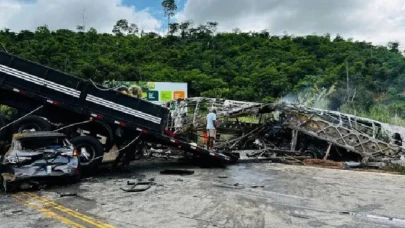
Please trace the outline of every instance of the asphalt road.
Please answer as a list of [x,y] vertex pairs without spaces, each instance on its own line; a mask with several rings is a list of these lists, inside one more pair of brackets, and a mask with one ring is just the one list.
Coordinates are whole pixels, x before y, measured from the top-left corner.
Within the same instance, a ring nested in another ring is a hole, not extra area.
[[[132,167],[132,174],[117,174],[101,173],[96,177],[84,180],[80,183],[69,186],[53,187],[44,191],[11,195],[0,194],[0,227],[149,227],[165,227],[169,228],[190,227],[208,228],[213,227],[384,227],[405,227],[405,176],[385,174],[271,164],[241,164],[223,169],[204,169],[183,165],[173,162],[156,162],[138,164]],[[154,178],[155,185],[143,192],[124,192],[120,188],[127,188],[127,181],[146,180]],[[170,168],[177,168],[194,170],[195,174],[185,176],[163,175],[158,172]],[[58,193],[77,192],[79,196],[60,197]]]

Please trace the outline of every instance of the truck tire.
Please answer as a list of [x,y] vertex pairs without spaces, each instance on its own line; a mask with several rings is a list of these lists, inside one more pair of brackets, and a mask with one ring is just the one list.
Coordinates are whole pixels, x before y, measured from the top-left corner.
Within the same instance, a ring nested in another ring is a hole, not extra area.
[[315,152],[311,150],[306,150],[308,151],[304,151],[301,155],[302,156],[306,156],[310,158],[311,159],[318,159],[318,154]]
[[30,130],[32,129],[36,131],[51,131],[52,127],[50,123],[46,120],[38,116],[33,115],[29,115],[29,116],[23,118],[18,121],[11,126],[12,132],[12,134],[18,133],[22,133],[25,130]]
[[[0,141],[3,141],[7,139],[8,128],[6,128],[0,131]],[[4,126],[8,124],[8,120],[4,116],[0,115],[0,129]]]
[[[103,147],[99,140],[91,136],[79,136],[74,138],[70,141],[76,148],[80,153],[80,167],[83,168],[87,167],[96,168],[101,164],[103,156]],[[84,149],[85,151],[82,150]],[[87,154],[82,154],[85,153]]]
[[98,120],[94,120],[89,123],[80,126],[79,128],[85,130],[90,131],[89,137],[90,136],[97,137],[97,134],[99,134],[106,137],[106,141],[104,144],[102,143],[105,152],[110,152],[110,151],[114,145],[114,135],[113,131],[110,126],[106,123]]

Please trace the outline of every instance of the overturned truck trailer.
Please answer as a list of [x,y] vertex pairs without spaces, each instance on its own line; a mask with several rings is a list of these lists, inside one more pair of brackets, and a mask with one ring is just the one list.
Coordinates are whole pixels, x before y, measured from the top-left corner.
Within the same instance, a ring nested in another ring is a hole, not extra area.
[[[380,161],[387,159],[398,159],[404,150],[402,139],[405,135],[405,128],[351,115],[338,112],[306,107],[301,105],[286,103],[273,103],[267,104],[198,97],[187,99],[179,103],[173,117],[177,123],[176,132],[204,131],[205,125],[205,116],[209,107],[216,107],[220,124],[217,131],[222,135],[233,134],[229,139],[219,139],[216,145],[218,149],[231,151],[252,150],[260,151],[256,155],[289,153],[296,155],[302,155],[317,158],[327,157],[338,160]],[[246,122],[247,117],[254,117],[256,122]]]

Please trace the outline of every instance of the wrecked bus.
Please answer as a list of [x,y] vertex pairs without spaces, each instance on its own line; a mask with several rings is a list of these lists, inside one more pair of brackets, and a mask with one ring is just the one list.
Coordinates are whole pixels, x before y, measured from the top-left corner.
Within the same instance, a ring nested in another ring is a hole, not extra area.
[[405,128],[334,111],[323,110],[290,103],[259,103],[200,97],[186,99],[183,108],[188,107],[190,115],[179,115],[182,124],[176,131],[185,133],[205,130],[205,117],[207,113],[207,107],[216,107],[218,115],[222,122],[217,131],[223,136],[216,144],[217,149],[235,152],[245,152],[249,151],[248,155],[253,157],[260,156],[291,155],[308,157],[317,159],[322,158],[327,159],[357,161],[363,164],[370,162],[394,161],[400,159],[404,153],[405,149],[403,140],[405,136]]

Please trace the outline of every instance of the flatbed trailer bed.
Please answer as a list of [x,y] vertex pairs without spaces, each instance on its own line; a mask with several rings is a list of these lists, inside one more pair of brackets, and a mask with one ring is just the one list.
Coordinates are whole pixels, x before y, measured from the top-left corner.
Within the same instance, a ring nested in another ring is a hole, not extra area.
[[155,134],[151,140],[151,141],[170,147],[179,149],[193,154],[197,156],[202,156],[214,158],[217,160],[222,161],[227,163],[232,162],[232,161],[231,157],[221,152],[211,151],[209,151],[199,146],[196,146],[186,142],[164,135],[157,135]]
[[97,128],[92,128],[91,130],[97,129],[94,136],[102,131],[108,138],[108,142],[104,149],[107,153],[113,146],[141,134],[143,140],[150,140],[165,145],[178,148],[198,156],[208,157],[226,163],[230,158],[222,153],[213,153],[199,147],[195,147],[186,142],[171,138],[163,134],[171,111],[166,107],[157,105],[145,100],[125,95],[117,91],[113,91],[87,80],[82,79],[30,61],[4,52],[0,51],[0,103],[14,108],[23,113],[28,113],[37,108],[35,115],[44,117],[52,123],[61,123],[65,126],[92,118],[99,123]]

